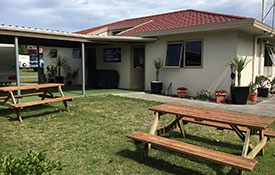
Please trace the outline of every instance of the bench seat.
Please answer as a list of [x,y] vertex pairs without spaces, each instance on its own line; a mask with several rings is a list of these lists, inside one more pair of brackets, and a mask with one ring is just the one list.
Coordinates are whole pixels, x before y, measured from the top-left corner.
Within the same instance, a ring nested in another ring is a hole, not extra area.
[[[182,120],[185,123],[191,122],[192,123],[194,123],[208,126],[215,127],[218,129],[223,129],[232,130],[231,126],[227,124],[214,122],[212,121],[205,121],[207,120],[197,121],[192,118],[183,116]],[[275,131],[271,130],[265,130],[264,133],[265,136],[269,138],[271,137],[275,138]],[[239,127],[239,128],[242,132],[246,132],[247,130],[247,128],[245,127]]]
[[252,171],[258,162],[257,160],[245,158],[244,157],[231,154],[218,151],[190,144],[180,141],[178,141],[155,135],[141,132],[135,132],[127,136],[129,138],[135,141],[148,143],[164,148],[180,153],[184,154],[189,155],[203,159],[217,163],[229,166],[238,169],[241,174],[242,169],[243,170]]
[[38,101],[24,102],[16,104],[10,104],[10,106],[12,106],[14,108],[21,108],[21,109],[25,107],[34,106],[44,104],[60,101],[69,101],[74,99],[76,97],[72,96],[66,96],[64,97],[60,97],[56,98],[46,99]]
[[[33,93],[29,93],[17,95],[14,95],[15,98],[20,98],[34,96],[41,96],[45,93],[43,92],[37,92]],[[9,98],[7,97],[9,96],[0,96],[0,100],[5,99]]]
[[28,97],[33,96],[41,96],[45,93],[43,92],[34,92],[36,93],[31,93],[16,95],[13,96],[16,98]]

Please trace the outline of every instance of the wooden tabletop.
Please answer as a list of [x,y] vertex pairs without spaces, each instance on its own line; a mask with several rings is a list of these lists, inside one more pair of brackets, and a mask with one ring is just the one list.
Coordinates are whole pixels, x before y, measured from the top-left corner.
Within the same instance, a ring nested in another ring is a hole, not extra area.
[[265,129],[272,124],[275,120],[275,118],[249,114],[245,114],[236,112],[232,112],[220,110],[211,109],[188,106],[173,104],[165,104],[156,106],[148,108],[153,111],[166,113],[183,116],[186,116],[194,118],[197,120],[205,120],[223,123],[230,124],[252,128],[261,129]]
[[7,92],[11,91],[24,90],[35,89],[48,88],[55,87],[64,86],[64,84],[56,83],[46,83],[44,84],[34,84],[30,85],[14,86],[0,87],[0,91]]

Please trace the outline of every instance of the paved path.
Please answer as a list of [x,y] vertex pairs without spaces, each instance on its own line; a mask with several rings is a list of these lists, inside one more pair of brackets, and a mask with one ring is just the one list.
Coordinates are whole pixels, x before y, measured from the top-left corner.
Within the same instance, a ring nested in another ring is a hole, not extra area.
[[200,107],[218,109],[246,113],[259,115],[275,117],[275,95],[264,100],[256,104],[239,105],[227,104],[208,102],[196,100],[184,99],[179,98],[175,97],[171,97],[159,95],[145,93],[143,92],[132,92],[134,93],[129,93],[117,94],[115,95],[122,96],[132,98],[142,99],[147,100],[163,102],[168,103],[173,103],[191,106],[196,106]]

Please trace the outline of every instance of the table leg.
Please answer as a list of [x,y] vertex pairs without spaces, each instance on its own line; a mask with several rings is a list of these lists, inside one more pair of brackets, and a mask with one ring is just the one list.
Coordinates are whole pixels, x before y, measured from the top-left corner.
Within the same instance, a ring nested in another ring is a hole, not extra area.
[[185,137],[185,133],[183,120],[181,119],[182,117],[181,116],[177,116],[177,118],[180,118],[178,122],[178,125],[183,137],[184,139]]
[[[264,137],[264,132],[265,131],[261,130],[259,132],[259,141],[263,140],[265,136]],[[261,155],[264,155],[264,146],[261,150]]]
[[[160,116],[159,112],[156,112],[155,114],[155,118],[149,132],[149,134],[155,134],[156,132],[156,131],[158,124]],[[144,151],[144,157],[147,157],[148,155],[149,149],[150,151],[151,144],[147,143],[145,146]]]
[[23,122],[22,117],[21,119],[20,109],[18,108],[17,107],[16,112],[17,116],[20,122]]
[[264,147],[267,142],[267,137],[265,137],[263,132],[262,130],[258,131],[260,132],[259,141],[255,147],[253,147],[253,148],[248,154],[248,150],[250,145],[249,141],[250,143],[251,133],[251,129],[248,128],[246,135],[246,138],[244,144],[242,155],[244,157],[252,159],[260,152],[263,154],[264,150]]
[[[181,117],[177,115],[176,114],[176,119],[171,123],[168,125],[164,127],[160,128],[156,131],[157,135],[159,135],[164,134],[177,128],[177,125],[179,125],[179,121],[180,121],[182,117]],[[182,127],[178,126],[182,129],[184,128]]]
[[10,96],[11,100],[12,99],[13,104],[16,104],[17,103],[15,99],[14,95],[12,91],[9,92]]
[[64,97],[64,96],[61,86],[58,86],[58,90],[61,96]]
[[64,105],[66,111],[70,113],[70,111],[68,107],[68,105],[66,101],[63,101],[63,105]]
[[246,157],[248,152],[251,136],[251,131],[248,127],[248,129],[246,133],[244,144],[242,152],[242,156],[245,157]]

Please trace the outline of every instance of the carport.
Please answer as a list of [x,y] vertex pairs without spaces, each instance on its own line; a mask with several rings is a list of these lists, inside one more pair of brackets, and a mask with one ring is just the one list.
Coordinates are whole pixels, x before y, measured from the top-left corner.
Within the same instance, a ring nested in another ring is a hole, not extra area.
[[[39,29],[35,28],[12,26],[7,26],[2,24],[0,27],[0,43],[10,44],[14,44],[15,52],[16,65],[18,65],[19,61],[18,55],[19,53],[19,44],[26,45],[33,45],[37,46],[37,50],[39,50],[39,46],[59,47],[76,48],[81,48],[81,52],[85,54],[81,54],[81,60],[82,68],[81,72],[82,80],[82,94],[85,95],[85,67],[86,61],[85,63],[86,48],[90,48],[102,45],[109,45],[121,43],[129,43],[127,44],[136,43],[143,43],[152,42],[156,40],[156,38],[131,37],[119,36],[98,36],[77,34],[68,32],[64,32],[49,30]],[[19,68],[20,67],[16,66],[16,85],[20,85],[20,79]]]

